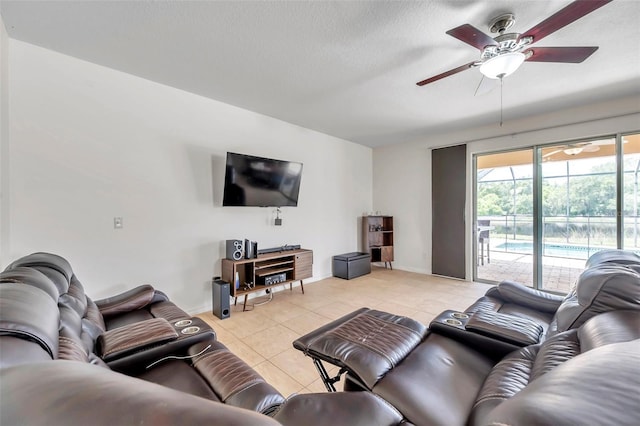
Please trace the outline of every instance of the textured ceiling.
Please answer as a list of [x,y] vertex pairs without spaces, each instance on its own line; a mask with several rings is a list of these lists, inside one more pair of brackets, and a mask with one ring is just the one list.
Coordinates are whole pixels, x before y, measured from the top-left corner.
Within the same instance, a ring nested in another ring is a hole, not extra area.
[[[479,58],[479,51],[444,33],[467,22],[487,32],[487,21],[503,12],[514,12],[518,21],[509,31],[522,33],[571,2],[567,1],[391,1],[67,1],[0,1],[0,11],[10,37],[293,123],[298,125],[369,146],[375,146],[419,139],[428,135],[498,123],[500,115],[500,90],[474,97],[481,75],[475,68],[421,88],[415,82]],[[640,0],[616,0],[540,41],[539,46],[600,46],[599,50],[582,64],[525,63],[516,73],[505,79],[503,96],[505,121],[601,101],[640,94]]]

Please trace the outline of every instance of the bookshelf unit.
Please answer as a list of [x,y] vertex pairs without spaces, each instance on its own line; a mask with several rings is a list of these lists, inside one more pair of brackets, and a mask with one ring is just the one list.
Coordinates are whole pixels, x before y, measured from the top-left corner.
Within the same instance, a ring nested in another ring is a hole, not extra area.
[[363,251],[371,254],[371,262],[383,262],[385,266],[393,270],[391,262],[394,260],[394,237],[393,216],[362,216],[363,246]]

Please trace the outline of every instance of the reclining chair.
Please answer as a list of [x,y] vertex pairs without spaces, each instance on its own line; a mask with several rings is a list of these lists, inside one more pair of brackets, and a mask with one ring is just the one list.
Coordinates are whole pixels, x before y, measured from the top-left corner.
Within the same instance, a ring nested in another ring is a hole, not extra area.
[[57,363],[62,360],[73,361],[82,364],[91,364],[103,370],[114,370],[124,374],[203,398],[266,414],[272,412],[284,401],[284,397],[249,366],[232,353],[221,343],[215,340],[215,332],[197,317],[187,320],[195,333],[183,333],[187,329],[178,322],[170,323],[164,318],[152,318],[105,331],[99,311],[86,295],[78,281],[74,280],[66,293],[59,294],[59,289],[68,288],[60,270],[39,263],[38,268],[15,266],[0,274],[0,338],[2,345],[0,368],[45,361]]
[[465,314],[471,317],[470,321],[478,323],[481,332],[496,333],[516,327],[529,327],[538,334],[538,342],[559,332],[578,327],[591,317],[604,312],[615,310],[640,310],[640,256],[627,251],[617,250],[607,250],[596,253],[587,262],[587,269],[582,273],[571,291],[564,297],[533,289],[512,281],[504,281],[488,290],[485,295],[465,310]]
[[[548,373],[559,370],[559,377],[571,377],[571,382],[561,388],[573,387],[569,395],[587,394],[591,400],[599,393],[615,394],[625,398],[640,382],[640,364],[627,368],[626,375],[635,370],[637,376],[626,378],[617,375],[616,350],[604,350],[610,345],[634,340],[636,351],[640,346],[640,311],[614,311],[595,316],[581,326],[553,336],[543,342],[515,350],[498,362],[472,341],[457,339],[424,329],[422,325],[410,319],[378,311],[363,308],[320,328],[296,340],[293,345],[317,362],[326,361],[347,372],[344,389],[350,391],[369,391],[381,397],[399,410],[408,422],[418,425],[476,425],[491,424],[495,409],[514,398]],[[581,410],[588,414],[582,420],[592,421],[591,413],[608,418],[603,424],[624,424],[640,412],[640,401],[637,392],[632,397],[639,406],[631,410],[634,414],[617,411],[616,404],[633,404],[627,401],[615,401],[606,411],[602,400],[592,406],[574,399],[567,409],[573,416]],[[598,348],[603,349],[599,367],[574,374],[568,365]],[[554,403],[538,396],[540,402],[538,418],[544,419],[546,407],[560,417],[559,408]],[[601,388],[593,389],[589,383],[600,382]],[[518,414],[516,409],[508,409],[509,416]],[[505,424],[531,424],[520,417],[520,423]],[[610,372],[621,380],[606,377]],[[640,360],[640,352],[630,357]],[[542,420],[536,424],[550,424]],[[566,361],[567,368],[561,368]],[[563,383],[562,379],[554,380]]]
[[151,285],[142,285],[121,294],[94,302],[84,295],[84,290],[68,261],[58,255],[39,252],[21,258],[11,263],[5,270],[9,271],[22,267],[38,270],[51,279],[57,288],[59,295],[71,294],[83,304],[86,297],[86,302],[91,313],[100,324],[104,323],[104,330],[110,330],[125,325],[154,318],[164,318],[170,322],[191,318],[188,314],[178,307],[162,292],[154,289]]

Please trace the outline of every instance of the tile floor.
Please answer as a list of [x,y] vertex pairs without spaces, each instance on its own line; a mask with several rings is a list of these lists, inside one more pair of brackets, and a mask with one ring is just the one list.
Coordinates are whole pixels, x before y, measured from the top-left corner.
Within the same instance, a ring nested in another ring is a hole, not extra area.
[[[464,309],[485,293],[490,286],[483,284],[455,280],[396,270],[373,268],[372,274],[347,281],[337,278],[329,278],[305,285],[305,295],[301,293],[300,287],[288,288],[276,292],[272,301],[244,313],[240,302],[233,309],[230,317],[222,321],[209,312],[198,315],[215,329],[219,340],[257,371],[286,397],[294,393],[319,392],[326,391],[311,360],[292,347],[292,342],[297,338],[360,307],[367,307],[413,318],[428,325],[432,318],[447,309]],[[249,300],[248,307],[252,302],[258,303],[266,297]],[[327,368],[332,376],[336,373],[337,368]],[[342,382],[335,386],[341,388]]]

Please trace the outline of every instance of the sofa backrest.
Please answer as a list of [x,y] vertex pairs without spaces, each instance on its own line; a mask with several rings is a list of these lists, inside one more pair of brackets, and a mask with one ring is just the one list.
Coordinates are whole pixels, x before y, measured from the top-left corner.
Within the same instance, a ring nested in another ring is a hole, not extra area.
[[600,263],[583,271],[574,288],[567,296],[558,309],[549,328],[548,336],[570,329],[579,327],[592,317],[605,312],[620,310],[633,310],[640,311],[640,274],[629,266],[610,263]]
[[28,287],[37,288],[48,295],[57,307],[58,317],[54,323],[56,327],[58,341],[53,354],[53,359],[65,359],[86,362],[101,363],[100,359],[94,354],[96,340],[105,330],[104,320],[96,305],[85,293],[82,285],[73,272],[70,264],[62,257],[47,253],[35,253],[19,259],[8,266],[5,271],[0,274],[0,281],[12,281]]
[[[494,409],[513,397],[524,389],[528,388],[529,384],[554,371],[567,361],[597,348],[640,339],[640,311],[611,311],[592,318],[579,328],[568,330],[549,338],[542,343],[523,348],[510,354],[494,366],[484,383],[477,397],[470,418],[469,424],[486,424],[486,418]],[[619,361],[613,360],[612,364],[601,366],[605,375],[607,369],[615,369]],[[577,388],[582,386],[579,380],[570,384]],[[585,377],[590,372],[584,371]],[[607,378],[607,388],[610,383]]]
[[585,270],[595,266],[605,264],[609,264],[624,265],[633,267],[640,266],[640,256],[633,252],[627,250],[611,249],[599,251],[589,257],[585,264]]
[[534,381],[513,397],[501,404],[484,418],[482,424],[489,425],[523,425],[527,424],[546,425],[577,425],[581,424],[600,425],[636,425],[640,416],[640,400],[638,392],[640,388],[640,339],[628,342],[601,346],[568,361],[548,374]]
[[[57,358],[59,349],[58,336],[59,312],[56,304],[49,294],[37,286],[29,286],[15,281],[12,276],[7,279],[0,274],[0,344],[2,348],[0,359],[0,367],[53,359]],[[36,271],[33,271],[33,275],[42,275]]]

